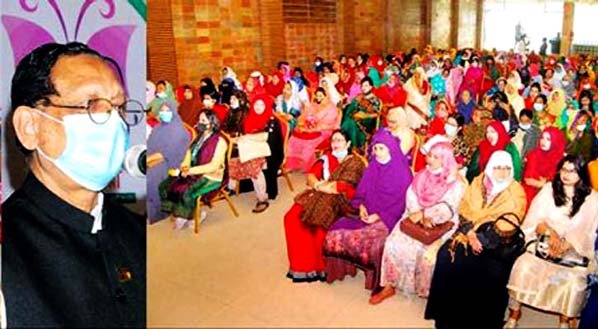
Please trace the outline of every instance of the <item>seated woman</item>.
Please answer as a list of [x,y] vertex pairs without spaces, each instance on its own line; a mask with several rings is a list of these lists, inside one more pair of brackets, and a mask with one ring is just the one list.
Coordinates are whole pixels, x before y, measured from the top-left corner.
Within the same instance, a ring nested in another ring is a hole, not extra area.
[[[355,196],[350,203],[358,214],[342,217],[329,228],[324,244],[324,253],[326,257],[326,265],[327,281],[332,282],[337,279],[341,279],[347,274],[354,274],[356,270],[354,266],[348,263],[343,259],[349,259],[374,268],[374,275],[369,277],[369,281],[378,281],[384,242],[387,236],[392,231],[405,208],[405,199],[407,189],[412,179],[412,175],[407,160],[401,151],[397,139],[387,131],[381,130],[372,137],[370,161],[357,188]],[[368,286],[371,290],[379,285],[375,282],[369,282]]]
[[399,139],[401,149],[404,155],[410,160],[411,156],[412,149],[416,143],[416,136],[414,131],[409,128],[405,111],[402,107],[396,107],[388,110],[386,118],[387,127],[386,128],[391,134]]
[[319,87],[316,91],[313,102],[306,108],[299,118],[299,123],[288,143],[286,168],[289,170],[300,169],[304,172],[308,172],[311,165],[315,160],[315,150],[320,144],[329,138],[334,130],[339,128],[340,124],[339,111],[335,104],[331,102],[323,88]]
[[[525,193],[519,183],[514,180],[514,167],[510,154],[500,150],[493,153],[484,171],[466,188],[464,196],[459,207],[460,223],[457,233],[441,247],[438,253],[424,318],[435,320],[436,328],[502,328],[504,315],[508,300],[508,294],[506,286],[514,260],[500,260],[487,252],[488,246],[481,244],[485,236],[479,228],[484,224],[491,223],[505,213],[512,212],[523,219],[526,204]],[[509,237],[513,232],[513,225],[520,225],[517,221],[510,218],[513,224],[508,224],[502,220],[493,226],[499,236]],[[507,245],[499,244],[495,250],[502,250]]]
[[[549,258],[555,258],[571,253],[590,258],[593,257],[594,247],[598,225],[598,194],[591,189],[582,159],[572,155],[568,155],[559,162],[556,174],[551,184],[546,184],[534,199],[522,227],[528,242],[548,234]],[[568,328],[569,319],[579,316],[586,298],[588,267],[565,267],[540,258],[532,252],[526,252],[518,258],[513,267],[509,281],[507,286],[512,300],[510,304],[510,316],[507,324],[507,328],[514,328],[521,315],[520,305],[524,304],[546,311],[560,314],[560,328]]]
[[230,171],[230,178],[239,181],[245,179],[251,179],[256,193],[257,201],[256,205],[252,212],[256,213],[260,213],[266,210],[269,206],[268,199],[274,199],[278,192],[277,177],[277,173],[284,157],[283,140],[281,125],[277,118],[273,114],[271,97],[265,94],[261,94],[254,97],[247,114],[243,119],[241,133],[239,137],[235,138],[236,144],[243,143],[249,145],[247,150],[237,152],[246,152],[250,153],[257,147],[251,146],[257,144],[267,143],[270,150],[270,156],[259,156],[253,157],[247,161],[241,162],[241,158],[245,158],[245,154],[239,154],[239,156],[231,158]]
[[444,100],[439,100],[436,104],[433,111],[435,117],[431,121],[429,127],[427,131],[427,139],[435,135],[445,135],[445,124],[449,115],[452,111],[448,103]]
[[516,181],[521,181],[521,164],[520,157],[515,145],[510,140],[510,138],[503,124],[499,121],[495,120],[490,123],[486,128],[486,138],[480,143],[478,148],[473,155],[467,170],[467,179],[471,182],[474,178],[478,176],[480,172],[484,172],[487,163],[494,152],[501,150],[508,152],[511,156],[513,168],[513,175]]
[[556,173],[556,169],[558,164],[564,156],[566,143],[563,133],[555,127],[546,127],[541,135],[539,146],[527,154],[524,169],[522,186],[526,193],[528,208],[538,192],[547,182],[551,182]]
[[[198,127],[200,133],[187,152],[178,170],[169,170],[169,177],[160,184],[159,191],[162,204],[161,211],[175,215],[175,229],[181,229],[194,223],[192,219],[198,196],[204,196],[208,193],[217,190],[221,185],[224,179],[227,144],[225,139],[219,134],[219,123],[216,115],[213,111],[205,110],[200,113]],[[206,219],[207,213],[202,211],[200,220]]]
[[453,227],[433,243],[426,245],[403,232],[400,226],[396,226],[386,241],[382,261],[381,285],[385,288],[370,298],[370,304],[377,304],[395,294],[395,288],[407,294],[416,294],[421,297],[427,297],[436,258],[436,253],[440,247],[454,232],[458,225],[458,207],[464,192],[464,183],[457,172],[457,164],[453,154],[453,147],[448,142],[440,142],[433,145],[427,157],[428,166],[416,174],[407,192],[406,211],[401,221],[409,220],[417,223],[421,223],[426,227],[431,227],[449,221],[454,223]]
[[580,110],[577,114],[571,121],[566,131],[567,141],[567,146],[566,150],[567,154],[577,155],[581,156],[585,163],[587,163],[594,159],[596,152],[594,144],[595,144],[595,136],[589,131],[588,127],[592,121],[593,115],[588,111],[584,110]]
[[284,223],[289,263],[289,270],[286,276],[296,282],[308,282],[326,279],[324,259],[322,252],[323,243],[329,225],[341,215],[342,205],[347,203],[354,195],[356,187],[363,173],[365,166],[362,160],[350,153],[350,143],[348,135],[340,130],[336,130],[332,135],[330,144],[331,150],[323,155],[313,166],[307,177],[307,184],[309,189],[295,197],[295,202],[284,218]]
[[297,124],[297,119],[300,115],[305,104],[301,100],[299,94],[299,88],[296,82],[292,80],[288,80],[284,85],[282,93],[275,100],[275,111],[283,116],[289,123],[290,127],[293,131]]
[[168,170],[172,168],[177,168],[183,160],[189,145],[191,137],[183,125],[182,121],[177,111],[176,105],[167,99],[162,106],[159,113],[160,124],[152,129],[147,142],[147,214],[149,222],[154,223],[165,218],[169,215],[161,211],[161,202],[158,189],[160,183],[168,177]]

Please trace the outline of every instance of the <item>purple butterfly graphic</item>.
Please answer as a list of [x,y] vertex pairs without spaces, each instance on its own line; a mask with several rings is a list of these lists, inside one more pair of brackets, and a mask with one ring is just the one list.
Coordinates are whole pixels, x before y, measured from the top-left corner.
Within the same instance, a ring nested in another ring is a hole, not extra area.
[[[15,66],[25,56],[40,45],[57,41],[48,31],[34,22],[16,16],[4,15],[0,19],[8,35],[13,52]],[[86,45],[104,55],[116,60],[122,71],[123,78],[126,77],[127,67],[126,68],[128,50],[132,35],[136,28],[136,25],[115,25],[98,30],[87,40]],[[101,16],[108,20],[114,17],[116,10],[115,0],[85,0],[81,7],[78,15],[73,38],[69,38],[69,33],[61,9],[55,0],[46,0],[54,11],[63,31],[65,43],[76,41],[85,42],[78,38],[79,30],[88,9],[97,2],[103,2],[107,7],[107,11],[99,10]],[[38,10],[38,3],[30,5],[27,0],[19,0],[20,7],[29,14]],[[123,83],[127,91],[126,79]]]

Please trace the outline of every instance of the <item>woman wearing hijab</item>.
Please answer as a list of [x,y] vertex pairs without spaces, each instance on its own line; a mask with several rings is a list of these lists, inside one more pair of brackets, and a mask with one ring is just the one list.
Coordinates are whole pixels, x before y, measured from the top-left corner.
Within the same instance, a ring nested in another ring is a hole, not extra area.
[[394,137],[398,138],[402,152],[408,159],[411,164],[411,154],[412,150],[416,143],[416,136],[414,131],[409,128],[404,109],[401,107],[396,107],[388,110],[386,118],[386,123],[387,125],[385,129],[389,131]]
[[267,93],[275,99],[283,93],[283,91],[285,84],[283,73],[279,71],[274,71],[268,78],[268,80],[265,88]]
[[222,81],[226,80],[227,79],[232,81],[233,83],[234,89],[238,90],[242,90],[242,85],[240,81],[239,81],[235,72],[230,67],[226,66],[222,68]]
[[[598,193],[591,191],[584,162],[581,158],[568,154],[556,167],[557,173],[550,184],[546,184],[534,199],[522,227],[527,242],[544,236],[548,237],[549,257],[556,258],[571,253],[590,258],[594,256],[594,246],[597,236],[596,231],[598,227]],[[538,309],[560,315],[560,328],[569,328],[570,320],[579,316],[586,299],[587,278],[591,268],[581,266],[565,267],[540,258],[533,253],[526,252],[521,255],[514,264],[507,287],[513,302],[509,303],[510,315],[506,328],[514,328],[521,315],[520,304],[526,304]]]
[[374,93],[380,100],[385,106],[394,107],[404,107],[407,98],[407,94],[401,85],[399,80],[398,75],[394,74],[389,76],[387,82],[380,87],[374,90]]
[[515,85],[512,82],[507,84],[505,88],[505,93],[507,97],[509,103],[513,109],[516,116],[519,117],[521,110],[525,109],[525,102],[523,98],[518,92]]
[[348,274],[355,273],[355,267],[343,259],[349,259],[374,268],[374,275],[369,277],[366,284],[369,290],[378,286],[377,282],[371,282],[379,280],[382,254],[385,239],[393,229],[405,210],[406,194],[407,189],[413,178],[407,160],[400,149],[399,142],[387,131],[381,130],[373,136],[371,143],[370,161],[357,188],[356,194],[350,203],[359,215],[344,216],[335,222],[329,229],[324,244],[324,252],[326,256],[326,265],[327,281],[332,282],[343,277]]
[[553,89],[548,98],[546,110],[549,114],[557,119],[561,117],[564,110],[566,106],[566,96],[563,90],[559,88]]
[[369,65],[368,76],[373,80],[374,88],[378,88],[386,82],[388,78],[385,73],[386,63],[381,55],[374,55],[369,60]]
[[284,84],[284,87],[281,95],[278,96],[275,101],[275,111],[281,114],[286,119],[290,126],[290,129],[293,130],[297,125],[297,120],[301,113],[303,109],[304,105],[301,101],[299,94],[299,88],[297,84],[294,80],[290,80]]
[[[223,183],[226,178],[225,171],[225,165],[227,145],[226,140],[220,135],[218,119],[213,111],[205,110],[200,113],[198,127],[200,132],[186,152],[183,160],[177,169],[172,169],[168,171],[169,176],[159,185],[159,190],[161,202],[161,211],[175,215],[175,229],[181,229],[193,225],[193,214],[195,209],[197,197],[206,195],[218,189]],[[206,212],[202,210],[200,220],[204,220],[208,216]]]
[[350,141],[348,135],[337,129],[331,136],[330,146],[331,150],[327,152],[314,163],[307,177],[308,190],[295,197],[295,202],[284,218],[285,233],[289,263],[289,270],[286,276],[296,282],[309,282],[326,279],[324,257],[322,253],[322,248],[328,227],[342,215],[341,207],[354,197],[356,187],[366,166],[361,159],[351,154],[350,149]]
[[[425,319],[434,319],[436,328],[502,328],[504,315],[508,300],[507,284],[514,260],[494,258],[484,249],[489,247],[481,242],[486,240],[479,228],[484,224],[493,222],[503,214],[511,212],[520,218],[524,215],[526,204],[525,192],[513,176],[514,166],[509,153],[500,150],[493,153],[481,175],[477,176],[465,190],[465,194],[459,207],[460,225],[453,237],[444,243],[438,252],[425,313]],[[504,221],[497,222],[493,227],[501,237],[516,233],[512,225],[520,225],[518,221],[510,217],[511,224]],[[499,243],[497,250],[507,247]]]
[[381,284],[384,288],[369,299],[370,304],[377,304],[394,295],[396,289],[410,295],[416,294],[421,297],[427,297],[438,250],[442,245],[455,231],[459,222],[458,207],[463,195],[465,184],[459,176],[452,146],[446,142],[439,142],[432,146],[426,159],[427,167],[416,174],[407,192],[406,200],[406,210],[402,217],[401,221],[410,221],[430,227],[452,221],[453,227],[433,243],[426,245],[403,232],[398,224],[386,240],[382,260]]
[[427,133],[429,138],[435,135],[445,135],[445,125],[448,118],[450,114],[452,114],[453,110],[445,100],[439,100],[436,104],[434,110],[434,117],[430,123]]
[[262,74],[259,72],[254,72],[247,80],[244,85],[243,89],[246,93],[249,101],[252,102],[258,95],[266,94],[266,90],[260,78]]
[[199,114],[202,108],[202,102],[199,98],[195,91],[196,90],[193,86],[185,85],[183,89],[183,99],[180,105],[178,110],[181,120],[187,124],[194,127],[197,123]]
[[160,124],[153,128],[147,141],[147,210],[149,223],[154,223],[165,218],[169,215],[161,211],[161,206],[160,197],[158,189],[160,183],[168,177],[168,170],[172,168],[177,168],[183,160],[191,139],[188,132],[184,127],[175,104],[168,100],[163,103],[159,113]]
[[[450,69],[449,77],[447,78],[446,85],[446,98],[449,104],[453,105],[457,103],[457,98],[461,93],[459,92],[463,79],[464,73],[464,69],[461,65],[457,65],[457,66]],[[470,96],[472,96],[471,91],[470,92]],[[472,99],[475,97],[471,97]]]
[[158,116],[163,103],[167,100],[176,105],[178,105],[174,91],[172,85],[168,81],[163,80],[156,82],[156,91],[155,98],[147,105],[150,110],[151,115],[156,117]]
[[[342,98],[338,91],[337,90],[331,78],[326,76],[321,79],[320,83],[320,87],[324,89],[326,95],[333,105],[337,106],[342,103]],[[317,88],[316,91],[317,93]]]
[[[250,110],[243,123],[243,132],[245,135],[263,132],[267,132],[267,141],[272,155],[266,157],[266,169],[263,170],[267,197],[272,200],[278,195],[278,182],[277,184],[278,171],[284,159],[284,143],[281,124],[273,113],[273,101],[269,95],[263,94],[257,96],[251,103]],[[267,200],[259,200],[254,211],[259,212],[264,211],[268,206]],[[248,136],[240,138],[252,138]]]
[[482,172],[484,172],[490,158],[495,151],[505,151],[509,153],[511,157],[513,171],[513,175],[516,181],[521,181],[521,163],[519,153],[515,145],[511,141],[502,122],[494,120],[486,128],[486,138],[480,143],[478,148],[473,155],[466,174],[467,178],[470,182]]
[[581,156],[586,163],[594,159],[596,153],[595,146],[595,135],[590,132],[588,128],[592,121],[593,115],[588,111],[584,110],[580,110],[573,119],[566,130],[567,144],[566,153],[569,154]]
[[460,93],[461,92],[466,89],[470,90],[472,93],[472,98],[476,99],[477,97],[481,97],[480,92],[482,86],[483,76],[483,72],[480,66],[479,58],[475,57],[471,61],[469,67],[465,70],[465,74],[461,85],[459,89]]
[[555,127],[546,127],[542,133],[538,146],[526,155],[522,186],[526,193],[528,207],[538,192],[546,183],[551,181],[556,173],[556,169],[557,165],[564,156],[565,152],[566,142],[565,138],[562,132]]
[[219,91],[220,97],[218,103],[219,104],[225,104],[230,105],[230,99],[233,92],[236,88],[233,80],[229,78],[225,78],[220,84],[219,87]]
[[410,128],[417,129],[422,126],[426,126],[430,116],[431,87],[426,77],[425,72],[422,67],[417,67],[414,72],[413,76],[405,83],[404,88],[407,93],[406,110],[407,115]]
[[286,167],[289,170],[300,169],[304,172],[308,172],[311,166],[315,161],[315,149],[323,142],[329,139],[333,131],[340,127],[339,111],[335,104],[329,100],[324,89],[320,87],[316,91],[313,102],[306,108],[299,118],[299,123],[290,139],[288,143],[286,158],[287,158]]

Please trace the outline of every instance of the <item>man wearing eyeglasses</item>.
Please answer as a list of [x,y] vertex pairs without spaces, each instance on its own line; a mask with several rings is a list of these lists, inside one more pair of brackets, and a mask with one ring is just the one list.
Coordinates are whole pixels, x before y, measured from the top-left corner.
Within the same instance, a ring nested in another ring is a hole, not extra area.
[[141,104],[126,99],[122,84],[111,66],[119,68],[114,61],[79,43],[45,44],[23,58],[16,68],[11,89],[12,120],[18,148],[26,154],[30,171],[23,184],[3,205],[2,281],[6,304],[8,326],[13,327],[131,327],[146,327],[145,223],[142,218],[105,198],[101,192],[121,170],[128,142],[128,126],[140,122]]

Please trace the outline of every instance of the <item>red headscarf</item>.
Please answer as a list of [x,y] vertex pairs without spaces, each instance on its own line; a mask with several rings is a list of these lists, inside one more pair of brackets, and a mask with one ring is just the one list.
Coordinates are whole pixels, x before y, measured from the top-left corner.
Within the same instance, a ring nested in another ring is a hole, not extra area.
[[[375,68],[381,76],[384,76],[384,71],[386,67],[386,63],[381,55],[375,55],[370,58],[370,66]],[[367,76],[367,71],[366,74]]]
[[257,77],[249,77],[248,80],[253,80],[253,84],[254,86],[252,90],[250,92],[247,88],[247,81],[244,85],[243,88],[245,91],[249,101],[251,102],[256,96],[266,93],[266,90],[262,84],[261,86],[260,79]]
[[510,138],[503,124],[499,121],[493,121],[487,126],[486,130],[491,127],[498,133],[498,139],[496,145],[491,145],[486,137],[479,145],[480,157],[479,164],[480,172],[484,171],[492,153],[499,150],[504,150],[507,145],[510,141]]
[[271,81],[266,83],[266,87],[265,88],[268,94],[272,96],[272,97],[276,97],[282,94],[284,87],[285,82],[283,73],[279,71],[277,71],[272,74],[272,76],[277,76],[279,81],[277,84],[272,83]]
[[[255,97],[251,102],[251,106],[249,111],[243,123],[243,129],[245,134],[260,132],[264,130],[268,122],[273,115],[273,101],[272,97],[266,94],[260,94]],[[265,111],[261,114],[257,114],[254,109],[255,103],[260,100],[264,102],[265,106]]]
[[[550,180],[555,174],[558,163],[564,156],[566,148],[566,140],[564,134],[558,128],[550,126],[552,127],[547,127],[543,130],[542,135],[547,132],[550,136],[551,142],[550,149],[546,151],[542,150],[539,145],[527,154],[527,164],[525,170],[524,177],[529,178],[535,178],[544,177]],[[534,165],[529,165],[531,163]]]
[[341,93],[344,93],[349,94],[350,90],[354,83],[355,79],[355,69],[347,66],[348,67],[344,68],[345,73],[349,75],[348,80],[345,82],[339,75],[339,81],[336,86],[338,91]]

